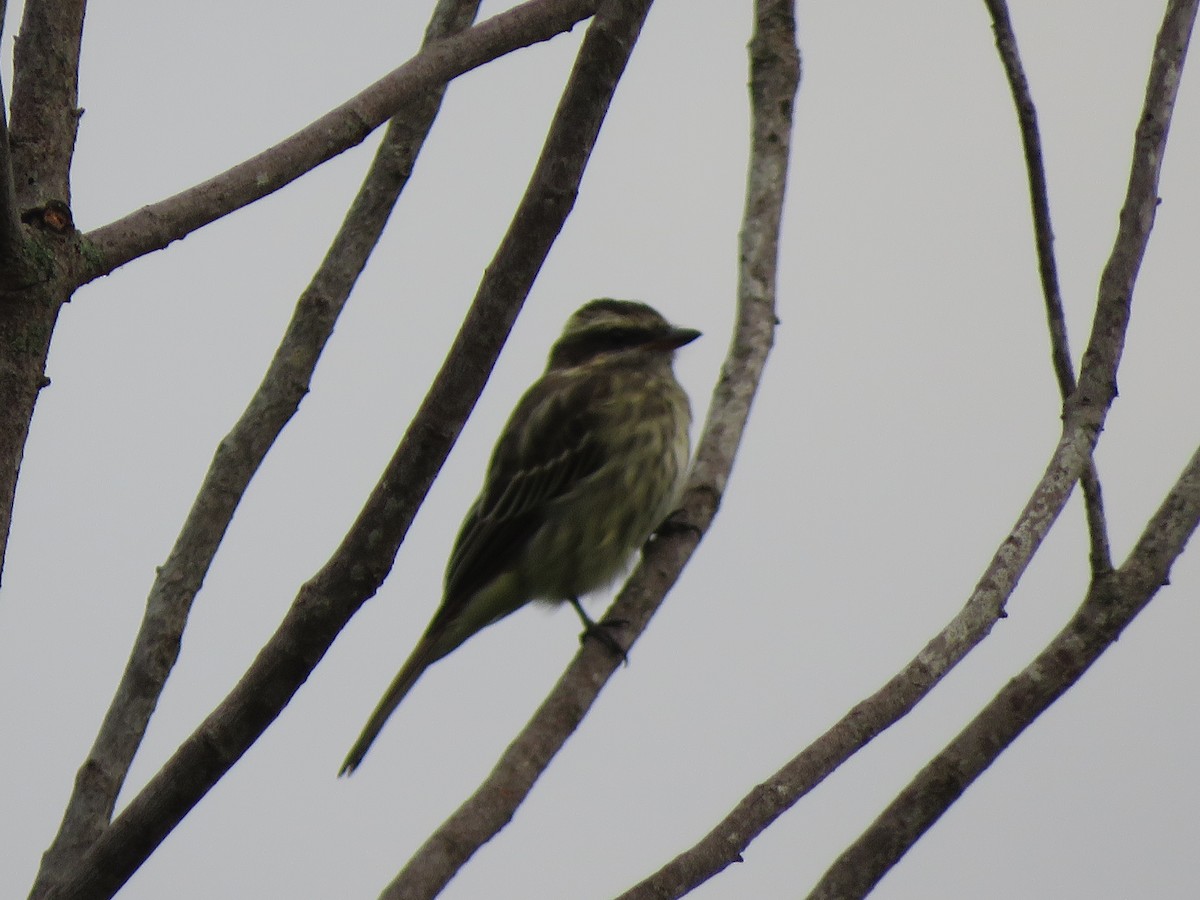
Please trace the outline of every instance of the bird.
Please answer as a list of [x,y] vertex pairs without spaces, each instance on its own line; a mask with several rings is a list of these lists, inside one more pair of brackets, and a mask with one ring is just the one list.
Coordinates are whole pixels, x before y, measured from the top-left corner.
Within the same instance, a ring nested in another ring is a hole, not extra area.
[[611,583],[625,571],[633,555],[676,507],[690,457],[691,404],[671,368],[676,350],[701,336],[698,330],[675,326],[649,305],[638,301],[603,298],[589,301],[571,315],[549,353],[545,371],[516,404],[493,449],[482,489],[461,524],[446,568],[442,601],[420,639],[388,688],[338,771],[344,777],[358,768],[385,723],[425,670],[478,632],[532,601],[572,604],[585,627],[580,640],[594,636],[623,656],[614,638],[586,614],[578,598]]

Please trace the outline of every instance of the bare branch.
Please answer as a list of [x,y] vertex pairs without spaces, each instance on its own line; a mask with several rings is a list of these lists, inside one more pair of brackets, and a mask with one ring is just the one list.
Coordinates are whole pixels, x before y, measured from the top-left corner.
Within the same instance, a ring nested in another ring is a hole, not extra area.
[[992,19],[997,49],[1010,87],[1017,113],[1027,169],[1040,277],[1044,295],[1051,340],[1053,366],[1064,400],[1075,388],[1074,366],[1071,357],[1055,258],[1047,186],[1036,110],[1020,58],[1007,6],[1006,0],[984,0]]
[[[11,525],[15,490],[36,398],[46,384],[45,367],[51,337],[60,307],[70,297],[68,288],[55,282],[53,270],[64,245],[76,239],[69,211],[69,174],[78,118],[76,87],[84,1],[80,0],[26,0],[21,30],[15,41],[11,119],[0,110],[0,268],[0,476],[0,573],[4,565]],[[36,223],[47,230],[33,237],[18,224],[25,211],[36,211]]]
[[810,895],[811,900],[846,900],[865,896],[987,767],[1048,707],[1071,687],[1112,644],[1168,580],[1170,569],[1200,522],[1200,452],[1199,448],[1149,524],[1127,562],[1118,570],[1094,578],[1084,603],[1069,623],[1022,672],[1009,682],[958,736],[921,771],[876,820],[834,863]]
[[[1116,373],[1125,339],[1136,280],[1152,227],[1158,202],[1158,184],[1170,124],[1197,9],[1197,0],[1170,0],[1156,42],[1142,112],[1137,125],[1129,181],[1114,246],[1101,277],[1097,308],[1077,390],[1067,405],[1067,415],[1095,421],[1098,411],[1106,410],[1117,394]],[[1103,413],[1096,425],[1102,425]]]
[[484,277],[462,327],[436,379],[362,511],[335,554],[301,590],[280,627],[227,698],[207,718],[94,843],[81,860],[47,896],[80,900],[111,897],[178,823],[267,728],[319,662],[342,627],[385,579],[414,515],[474,405],[524,299],[572,207],[586,165],[632,42],[627,47],[602,35],[584,44],[593,57],[579,64],[561,103],[533,176],[512,223]]
[[27,0],[14,48],[14,79],[10,122],[14,171],[22,173],[17,188],[17,199],[22,208],[41,206],[53,201],[70,206],[69,176],[79,118],[78,99],[78,65],[86,0]]
[[[719,505],[773,338],[775,323],[775,289],[780,219],[787,172],[793,103],[800,70],[790,0],[760,0],[751,52],[754,127],[739,275],[738,320],[734,338],[713,398],[681,510],[645,548],[643,559],[607,615],[625,622],[630,645],[641,634],[709,526]],[[521,734],[510,745],[480,788],[431,836],[382,895],[387,898],[421,898],[434,896],[482,844],[504,827],[535,782],[587,712],[619,662],[614,655],[593,643],[583,648]]]
[[[1005,0],[984,0],[992,19],[998,53],[1004,67],[1017,112],[1027,171],[1038,261],[1051,344],[1053,366],[1063,402],[1075,391],[1076,384],[1055,258],[1047,185],[1036,110],[1020,58],[1016,40]],[[1112,570],[1112,563],[1100,482],[1094,459],[1090,459],[1081,477],[1091,546],[1090,557],[1093,575]]]
[[[180,533],[165,563],[158,570],[147,601],[145,615],[124,673],[91,751],[79,770],[60,830],[44,857],[33,895],[39,896],[90,847],[108,825],[117,798],[176,659],[190,609],[247,486],[305,394],[322,350],[402,191],[441,104],[444,89],[437,89],[419,98],[393,118],[366,178],[327,254],[302,296],[265,376],[238,422],[222,441]],[[478,11],[479,0],[440,0],[425,36],[426,45],[468,27]]]
[[283,187],[315,167],[359,143],[406,104],[462,74],[514,50],[554,37],[593,13],[599,0],[528,0],[457,35],[430,44],[410,60],[339,107],[321,117],[287,139],[203,183],[86,234],[80,284],[106,274],[133,259],[162,248],[185,235]]
[[[25,279],[29,273],[12,270],[5,273],[25,288],[0,295],[0,442],[0,575],[3,570],[12,521],[16,487],[36,400],[40,392],[49,382],[45,375],[50,340],[59,312],[69,295],[62,285],[53,283],[31,285]],[[56,234],[43,234],[34,239],[46,241],[32,262],[33,269],[62,246]],[[21,260],[29,260],[36,254],[23,254]]]
[[1092,576],[1098,576],[1112,569],[1111,551],[1103,502],[1103,494],[1097,466],[1094,457],[1089,457],[1080,478],[1080,483],[1084,493],[1085,515],[1088,528],[1090,545],[1089,560]]

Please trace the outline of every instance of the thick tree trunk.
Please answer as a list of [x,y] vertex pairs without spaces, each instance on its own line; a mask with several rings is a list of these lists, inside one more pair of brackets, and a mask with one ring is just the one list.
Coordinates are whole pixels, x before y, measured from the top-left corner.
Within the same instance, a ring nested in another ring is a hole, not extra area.
[[49,383],[45,376],[45,367],[52,333],[61,306],[69,297],[69,289],[60,282],[52,281],[23,289],[0,294],[0,580],[2,575],[19,471],[34,409],[39,392]]

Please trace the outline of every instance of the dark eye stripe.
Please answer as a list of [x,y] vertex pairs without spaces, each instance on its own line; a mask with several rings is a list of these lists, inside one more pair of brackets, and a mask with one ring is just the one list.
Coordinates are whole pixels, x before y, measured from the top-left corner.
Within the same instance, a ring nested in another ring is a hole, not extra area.
[[603,328],[591,329],[580,337],[588,343],[608,347],[632,347],[651,341],[656,334],[650,330],[628,327],[609,327]]

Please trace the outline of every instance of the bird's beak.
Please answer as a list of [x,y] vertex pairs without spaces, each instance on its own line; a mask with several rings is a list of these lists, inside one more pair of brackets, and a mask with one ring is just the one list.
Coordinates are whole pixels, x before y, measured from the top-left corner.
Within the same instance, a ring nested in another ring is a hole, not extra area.
[[677,327],[673,327],[669,333],[658,344],[665,349],[675,350],[685,345],[690,343],[701,336],[701,332],[694,329]]

